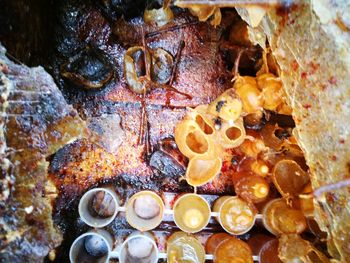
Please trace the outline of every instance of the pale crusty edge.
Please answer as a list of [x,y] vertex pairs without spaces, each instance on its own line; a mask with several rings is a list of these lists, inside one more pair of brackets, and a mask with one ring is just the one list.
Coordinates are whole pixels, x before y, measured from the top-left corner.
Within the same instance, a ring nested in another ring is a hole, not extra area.
[[[311,171],[313,188],[316,189],[324,185],[335,183],[350,177],[350,33],[346,28],[350,23],[350,3],[346,0],[331,1],[322,0],[318,1],[305,1],[297,7],[290,7],[288,17],[281,17],[274,7],[268,11],[258,27],[250,30],[251,35],[256,42],[263,44],[266,36],[270,44],[272,50],[281,70],[280,74],[290,104],[293,108],[293,117],[296,123],[295,134],[299,143],[305,154],[306,159]],[[315,217],[322,229],[327,231],[329,235],[328,249],[332,256],[343,262],[348,262],[350,255],[349,243],[350,237],[350,200],[348,187],[344,187],[322,195],[320,201],[314,200],[316,206]],[[236,9],[245,21],[250,21],[248,12],[243,8]]]

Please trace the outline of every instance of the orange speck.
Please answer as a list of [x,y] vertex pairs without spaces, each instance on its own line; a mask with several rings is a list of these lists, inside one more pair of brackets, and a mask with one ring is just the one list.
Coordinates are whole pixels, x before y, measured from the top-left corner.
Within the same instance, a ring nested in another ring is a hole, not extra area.
[[317,73],[316,72],[319,67],[319,64],[316,64],[312,62],[308,65],[311,67],[310,75],[311,74]]
[[337,84],[337,79],[333,76],[331,76],[328,80],[329,83],[333,85]]
[[299,66],[296,60],[293,60],[291,64],[292,69],[295,71],[297,71],[297,70]]

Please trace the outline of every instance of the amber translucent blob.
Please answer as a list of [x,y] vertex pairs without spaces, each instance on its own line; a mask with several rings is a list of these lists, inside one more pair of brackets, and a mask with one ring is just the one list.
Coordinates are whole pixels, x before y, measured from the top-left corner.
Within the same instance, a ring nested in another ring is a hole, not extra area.
[[180,7],[187,8],[188,8],[191,14],[198,17],[199,21],[207,21],[210,17],[210,24],[214,26],[215,27],[219,25],[220,25],[222,16],[221,13],[220,8],[216,6],[210,5],[194,4],[190,4],[188,5],[184,2],[176,4]]
[[254,224],[255,220],[255,212],[252,206],[250,206],[247,202],[240,198],[236,196],[233,197],[225,196],[218,199],[214,204],[213,210],[220,213],[218,219],[221,225],[228,233],[237,235],[245,233],[249,231]]
[[252,175],[253,176],[249,176],[241,178],[235,185],[235,193],[244,199],[253,203],[258,203],[264,201],[267,197],[269,193],[269,186],[268,182],[264,178],[260,176]]
[[167,242],[167,262],[172,263],[205,263],[205,252],[204,248],[200,242],[194,237],[187,234],[183,232],[176,232],[170,236]]
[[259,256],[259,263],[282,263],[282,262],[278,256],[278,240],[276,239],[272,240],[271,240],[264,244],[260,251]]
[[213,158],[203,157],[197,156],[190,159],[186,172],[185,176],[188,183],[193,186],[197,186],[202,185],[210,181],[216,176],[220,173],[222,165],[222,161],[219,157]]
[[274,237],[273,236],[262,233],[251,233],[251,234],[247,241],[246,241],[247,243],[250,247],[253,253],[253,255],[259,255],[260,252],[263,246],[268,242],[274,239]]
[[251,250],[249,246],[243,241],[233,237],[227,239],[220,243],[215,251],[214,256],[214,263],[253,263],[253,259]]
[[263,138],[263,140],[266,146],[271,148],[277,151],[281,149],[284,141],[283,137],[282,139],[281,139],[277,137],[275,133],[279,128],[277,124],[273,125],[274,124],[266,124],[263,128],[261,134]]
[[301,168],[295,161],[289,160],[280,160],[275,166],[273,170],[273,174],[272,178],[275,185],[281,195],[286,197],[290,196],[294,196],[300,194],[308,183],[310,179],[308,174],[303,170]]
[[[222,158],[224,157],[226,149],[236,148],[243,143],[246,137],[242,114],[242,102],[237,96],[234,89],[229,89],[208,105],[200,105],[195,108],[188,111],[183,120],[179,122],[175,128],[175,140],[181,152],[190,159],[186,173],[186,179],[189,184],[193,186],[199,186],[208,183],[220,173],[222,165]],[[248,76],[247,82],[248,84],[251,80]]]
[[307,225],[306,219],[304,215],[301,210],[294,209],[288,205],[284,199],[276,199],[271,201],[264,207],[263,214],[263,222],[265,227],[272,233],[276,235],[283,234],[290,234],[294,233],[298,234],[303,232],[306,229]]
[[243,143],[239,147],[244,154],[250,157],[252,157],[257,158],[257,157],[259,154],[267,149],[265,146],[264,142],[261,139],[257,138],[248,138],[250,139],[245,139]]
[[239,118],[239,117],[242,112],[242,103],[237,97],[237,96],[232,88],[221,95],[210,104],[208,108],[208,113],[209,113],[216,117],[220,117],[222,120],[229,121],[234,121]]
[[[135,46],[129,48],[126,52],[124,58],[124,74],[129,87],[132,91],[141,94],[145,92],[147,80],[144,78],[145,74],[145,69],[146,65],[144,63],[145,59],[144,58],[145,54],[144,53],[144,48],[141,46]],[[146,62],[149,66],[151,63],[151,58],[148,52],[146,54]]]
[[279,105],[283,102],[282,99],[283,93],[282,86],[282,82],[274,75],[270,73],[266,73],[259,75],[257,78],[257,82],[259,87],[262,91],[263,98],[264,102],[263,105],[264,109],[275,111]]
[[269,168],[265,162],[260,160],[255,160],[251,165],[251,169],[254,173],[264,177],[268,175],[270,169]]
[[234,85],[236,92],[241,100],[243,104],[243,111],[248,114],[257,112],[262,110],[263,102],[261,91],[260,91],[256,82],[255,78],[251,77],[239,77],[236,81]]
[[166,6],[164,8],[164,6],[158,9],[146,9],[144,13],[144,19],[145,23],[149,24],[153,24],[154,23],[158,26],[163,26],[168,23],[174,19],[174,15],[170,7]]
[[206,253],[209,254],[214,254],[215,250],[218,246],[219,244],[227,239],[228,239],[232,237],[230,234],[226,233],[217,233],[212,235],[207,239],[207,241],[205,247]]
[[302,239],[299,235],[293,234],[288,235],[282,235],[279,239],[279,256],[283,262],[299,262],[299,260],[304,260],[301,262],[308,262],[327,263],[331,261],[327,257],[314,247],[311,243],[307,241]]

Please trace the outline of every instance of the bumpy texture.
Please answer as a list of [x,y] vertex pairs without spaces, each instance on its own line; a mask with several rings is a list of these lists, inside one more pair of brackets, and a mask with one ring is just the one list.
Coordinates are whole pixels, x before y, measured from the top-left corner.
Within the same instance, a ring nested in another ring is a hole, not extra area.
[[[333,1],[323,0],[321,1],[305,1],[301,4],[284,8],[271,8],[267,13],[257,28],[251,28],[251,36],[256,42],[264,44],[266,36],[280,68],[280,73],[290,104],[293,108],[293,117],[296,123],[296,136],[299,144],[303,150],[312,175],[312,183],[314,189],[350,178],[350,64],[350,2],[345,0]],[[343,187],[336,190],[321,194],[319,200],[315,199],[316,209],[315,213],[316,219],[322,228],[328,232],[329,236],[328,248],[333,257],[345,262],[349,262],[350,256],[350,212],[349,187]],[[246,9],[240,7],[237,12],[250,24],[250,18]]]
[[84,124],[74,109],[67,104],[50,75],[45,72],[41,67],[31,68],[11,62],[5,55],[5,50],[0,44],[0,90],[1,94],[0,107],[0,162],[1,166],[0,187],[0,262],[42,262],[49,251],[59,245],[62,239],[60,232],[55,227],[52,220],[52,209],[50,201],[50,193],[48,193],[47,171],[48,163],[45,159],[66,144],[80,136],[84,128]]

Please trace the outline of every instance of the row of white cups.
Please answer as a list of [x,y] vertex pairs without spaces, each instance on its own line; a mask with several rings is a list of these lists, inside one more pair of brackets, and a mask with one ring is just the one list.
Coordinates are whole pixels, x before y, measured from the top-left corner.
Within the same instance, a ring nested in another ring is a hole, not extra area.
[[[120,199],[116,193],[110,188],[94,188],[85,193],[80,200],[78,208],[79,215],[81,219],[85,224],[89,225],[92,229],[76,238],[70,248],[69,256],[71,263],[81,263],[82,259],[78,258],[86,251],[86,242],[92,241],[95,246],[104,252],[96,259],[90,261],[85,259],[86,262],[108,263],[110,259],[117,258],[120,263],[128,263],[127,256],[128,243],[130,245],[133,241],[142,239],[152,245],[152,252],[148,259],[150,263],[155,263],[160,259],[167,259],[167,254],[159,251],[155,236],[148,231],[157,227],[162,222],[164,214],[172,215],[175,223],[182,231],[189,233],[195,233],[200,231],[209,223],[210,217],[219,218],[219,212],[214,212],[210,211],[210,206],[207,200],[196,194],[185,194],[178,198],[174,204],[174,208],[182,198],[192,195],[197,198],[202,199],[204,206],[207,206],[210,215],[205,223],[201,228],[191,231],[184,229],[183,225],[176,218],[172,209],[165,209],[163,201],[160,196],[152,191],[142,191],[135,194],[128,200],[125,206],[120,206]],[[143,221],[139,219],[133,220],[136,218],[130,208],[133,201],[141,194],[148,194],[157,199],[162,206],[158,217],[154,220]],[[131,226],[137,229],[127,237],[121,245],[114,249],[113,236],[103,228],[113,222],[119,212],[125,212],[127,221]],[[114,209],[109,217],[97,217],[91,213],[91,201],[97,193],[101,191],[111,196],[111,204]],[[207,254],[205,257],[206,260],[213,260],[213,255]],[[254,224],[254,221],[251,226],[244,233],[248,232]],[[261,217],[258,213],[254,219]],[[253,260],[257,260],[256,255]],[[221,225],[220,219],[218,220]]]

